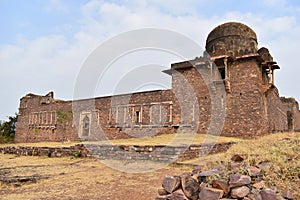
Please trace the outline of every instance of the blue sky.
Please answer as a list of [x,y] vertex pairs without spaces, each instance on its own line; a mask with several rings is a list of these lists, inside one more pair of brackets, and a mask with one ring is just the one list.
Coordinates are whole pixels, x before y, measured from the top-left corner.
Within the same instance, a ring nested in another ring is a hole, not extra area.
[[[300,101],[299,82],[298,51],[300,44],[300,4],[298,0],[263,0],[257,1],[219,0],[213,1],[209,0],[163,1],[159,0],[147,1],[140,0],[124,1],[72,0],[0,0],[0,61],[1,75],[0,82],[2,89],[0,96],[0,119],[4,119],[8,116],[13,115],[17,110],[20,98],[30,92],[44,95],[50,91],[55,91],[56,98],[65,99],[72,99],[75,82],[82,65],[91,52],[105,41],[123,32],[136,29],[153,27],[169,29],[185,35],[197,42],[200,46],[204,46],[207,35],[215,26],[228,21],[238,21],[247,24],[256,32],[258,37],[259,47],[266,46],[281,67],[276,74],[276,83],[282,96],[294,96]],[[109,94],[108,90],[104,92],[96,95]],[[105,87],[114,87],[108,83]],[[172,60],[164,62],[171,64]],[[201,56],[202,50],[198,50]]]

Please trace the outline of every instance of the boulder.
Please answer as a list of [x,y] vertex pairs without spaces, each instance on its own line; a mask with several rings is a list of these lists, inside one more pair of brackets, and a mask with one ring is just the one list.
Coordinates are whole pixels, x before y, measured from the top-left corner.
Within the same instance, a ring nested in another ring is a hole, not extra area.
[[248,155],[244,154],[236,154],[232,156],[231,159],[232,161],[237,162],[241,162],[245,160],[246,158],[247,160]]
[[162,189],[158,189],[158,194],[161,195],[165,195],[169,194],[165,189],[161,188]]
[[202,171],[200,167],[196,167],[193,171],[192,169],[192,175],[200,174]]
[[169,200],[188,200],[188,199],[185,195],[183,191],[180,189],[177,190],[171,194],[169,196]]
[[223,190],[212,188],[211,188],[205,187],[207,188],[202,188],[199,194],[199,200],[217,200],[223,197],[224,193]]
[[231,176],[230,174],[229,180],[230,178],[229,183],[229,187],[231,188],[240,187],[238,186],[243,186],[247,185],[251,183],[251,177],[249,176],[237,174],[232,174]]
[[249,166],[251,167],[247,167],[249,168],[247,169],[249,174],[251,177],[255,177],[259,175],[261,171],[262,170],[258,168],[253,166]]
[[162,186],[165,190],[166,191],[169,193],[171,193],[176,190],[180,187],[181,179],[179,176],[166,176],[163,180]]
[[261,182],[257,182],[252,185],[253,187],[257,189],[261,189],[265,186],[265,182],[263,181],[259,181]]
[[260,191],[260,195],[262,199],[263,200],[274,200],[276,199],[276,195],[275,191],[267,189],[263,190]]
[[202,171],[202,172],[198,174],[198,181],[201,182],[207,182],[207,178],[209,177],[218,176],[220,175],[220,171],[216,170],[209,170],[207,171]]
[[264,162],[260,162],[258,165],[258,167],[262,170],[268,171],[273,165],[272,163],[267,161],[262,161]]
[[181,183],[183,192],[185,195],[187,197],[192,200],[197,200],[198,198],[199,190],[200,190],[199,186],[198,181],[197,181],[193,178],[192,178],[190,174],[184,174],[182,175],[181,176]]
[[228,166],[230,170],[234,173],[238,173],[242,168],[242,164],[240,163],[229,163],[229,166]]
[[237,187],[232,189],[231,192],[231,197],[234,198],[243,198],[247,196],[250,192],[250,189],[249,188],[245,186],[240,186],[242,187]]
[[213,180],[212,184],[213,188],[220,189],[224,192],[225,196],[226,195],[230,192],[230,189],[228,183],[224,181],[220,180]]

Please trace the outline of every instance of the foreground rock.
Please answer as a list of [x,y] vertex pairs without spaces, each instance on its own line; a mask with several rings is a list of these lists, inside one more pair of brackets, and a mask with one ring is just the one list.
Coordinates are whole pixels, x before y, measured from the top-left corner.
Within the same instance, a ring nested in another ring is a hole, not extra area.
[[[241,200],[285,200],[283,199],[293,200],[291,192],[287,191],[280,194],[280,191],[266,189],[265,181],[263,179],[262,169],[263,170],[269,169],[272,164],[268,162],[262,162],[257,166],[253,166],[242,168],[242,165],[239,165],[240,171],[233,168],[234,164],[230,163],[227,168],[215,170],[202,171],[199,167],[194,170],[190,173],[185,173],[179,176],[166,176],[162,185],[164,189],[159,189],[156,200],[183,200],[187,199],[192,200],[219,200],[217,199],[228,200],[232,199]],[[234,160],[240,164],[246,156],[236,156],[231,160]],[[240,172],[246,172],[247,175],[238,173]]]

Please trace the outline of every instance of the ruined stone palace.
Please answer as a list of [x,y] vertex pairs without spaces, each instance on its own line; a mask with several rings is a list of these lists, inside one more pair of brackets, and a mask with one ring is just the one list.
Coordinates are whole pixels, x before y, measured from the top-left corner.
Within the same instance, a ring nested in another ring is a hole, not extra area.
[[53,91],[44,96],[29,93],[20,99],[18,118],[15,141],[22,142],[81,140],[98,140],[106,137],[110,139],[134,137],[141,137],[180,132],[206,133],[249,138],[277,131],[289,131],[300,130],[300,115],[298,103],[294,98],[280,97],[278,90],[274,84],[275,70],[280,69],[267,48],[258,48],[257,36],[253,30],[242,23],[230,22],[221,25],[212,30],[206,39],[206,49],[202,56],[190,60],[171,64],[171,69],[163,71],[172,77],[172,89],[151,91],[73,101],[55,100]]

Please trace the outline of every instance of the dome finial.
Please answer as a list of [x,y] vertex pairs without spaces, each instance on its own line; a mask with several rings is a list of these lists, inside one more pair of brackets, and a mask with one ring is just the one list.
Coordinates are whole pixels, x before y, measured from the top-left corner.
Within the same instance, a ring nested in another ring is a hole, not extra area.
[[206,42],[206,51],[212,56],[218,56],[225,55],[233,57],[241,56],[251,54],[257,53],[257,39],[256,34],[251,28],[244,24],[236,22],[229,22],[218,26],[211,31],[208,36]]

